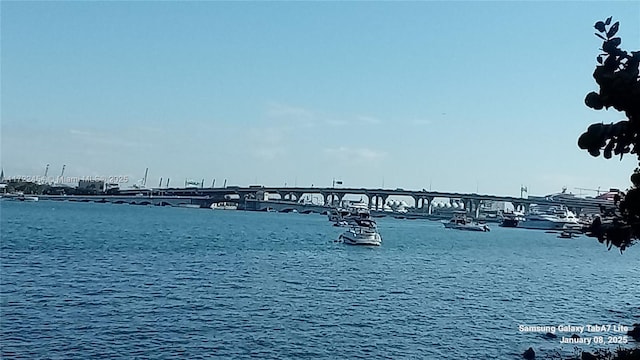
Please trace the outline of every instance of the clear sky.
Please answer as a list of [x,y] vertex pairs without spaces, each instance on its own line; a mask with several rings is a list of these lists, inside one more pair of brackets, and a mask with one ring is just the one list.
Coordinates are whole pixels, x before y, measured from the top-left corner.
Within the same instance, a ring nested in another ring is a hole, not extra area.
[[624,119],[617,111],[594,111],[584,106],[584,96],[597,88],[592,75],[601,43],[594,35],[593,23],[612,15],[621,25],[622,48],[640,51],[640,2],[90,2],[1,2],[1,164],[6,176],[43,175],[46,164],[50,164],[49,175],[58,175],[65,163],[65,176],[128,176],[138,180],[149,167],[148,185],[156,186],[160,177],[171,178],[171,186],[183,185],[186,178],[233,185],[330,186],[334,178],[347,187],[378,187],[520,195],[520,185],[528,186],[531,196],[557,192],[564,186],[576,194],[596,195],[576,188],[629,187],[629,175],[637,163],[633,157],[607,160],[592,157],[577,147],[577,138],[592,122],[609,122]]

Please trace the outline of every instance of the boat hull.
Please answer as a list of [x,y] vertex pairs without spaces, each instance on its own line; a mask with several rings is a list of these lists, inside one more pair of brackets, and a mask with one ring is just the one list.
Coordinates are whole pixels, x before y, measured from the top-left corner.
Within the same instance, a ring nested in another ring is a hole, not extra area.
[[444,227],[450,229],[462,230],[469,231],[476,231],[485,232],[490,231],[489,227],[487,225],[475,224],[458,224],[444,223]]
[[539,220],[526,220],[518,223],[517,227],[526,229],[547,230],[553,230],[560,231],[570,229],[580,229],[581,225],[576,223],[566,222],[559,222]]
[[29,202],[35,202],[39,201],[39,198],[36,196],[21,196],[16,198],[16,200],[20,201]]
[[357,230],[351,229],[347,231],[340,235],[340,240],[344,243],[350,245],[361,245],[376,246],[380,246],[382,241],[381,236],[374,230]]
[[500,225],[502,227],[509,227],[514,228],[519,226],[520,221],[515,219],[504,219]]

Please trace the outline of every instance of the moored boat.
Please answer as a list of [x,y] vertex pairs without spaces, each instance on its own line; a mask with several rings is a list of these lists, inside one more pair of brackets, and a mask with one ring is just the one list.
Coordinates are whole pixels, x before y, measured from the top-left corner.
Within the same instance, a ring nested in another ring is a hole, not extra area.
[[502,214],[502,220],[500,224],[501,227],[518,227],[519,223],[525,220],[523,213],[509,212],[507,213]]
[[447,222],[443,223],[444,227],[450,229],[487,232],[491,229],[485,224],[477,222],[469,218],[462,214],[455,214],[453,218]]
[[35,202],[39,201],[39,197],[37,196],[21,195],[19,196],[13,198],[13,199],[18,201],[31,202]]
[[[216,210],[237,210],[237,204],[233,203],[221,202],[217,203],[212,203],[210,207],[211,209]],[[266,208],[265,211],[270,211],[271,208]]]
[[567,230],[563,231],[558,235],[558,238],[567,238],[569,239],[577,237],[578,235],[574,232]]
[[196,204],[190,204],[183,203],[176,205],[176,207],[187,208],[200,208],[200,205]]
[[581,230],[582,226],[573,212],[569,211],[565,206],[554,206],[548,207],[536,206],[532,206],[532,211],[525,215],[524,220],[519,222],[517,227],[529,229],[550,230],[562,231],[563,230]]
[[368,221],[372,221],[370,212],[365,203],[358,202],[347,203],[347,207],[340,207],[331,209],[328,213],[329,221],[333,221],[335,226],[348,226],[357,225],[356,222],[364,220]]
[[355,225],[353,225],[346,231],[340,235],[339,240],[346,244],[353,245],[359,245],[380,246],[382,241],[381,237],[377,230],[376,223],[372,220],[357,220]]

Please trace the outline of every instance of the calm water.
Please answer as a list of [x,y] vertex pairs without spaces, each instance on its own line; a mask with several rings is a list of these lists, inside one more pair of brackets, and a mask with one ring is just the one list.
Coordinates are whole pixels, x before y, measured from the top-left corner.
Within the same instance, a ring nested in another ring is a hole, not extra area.
[[589,238],[567,240],[539,231],[492,227],[490,234],[447,230],[438,222],[384,219],[378,221],[384,244],[378,248],[353,247],[333,242],[342,230],[332,227],[325,216],[100,204],[40,202],[26,203],[3,201],[1,205],[1,292],[0,343],[3,358],[214,358],[391,358],[456,359],[471,358],[516,358],[531,345],[539,352],[572,351],[575,345],[561,345],[536,333],[518,333],[518,325],[601,324],[626,324],[640,321],[640,245],[620,255]]

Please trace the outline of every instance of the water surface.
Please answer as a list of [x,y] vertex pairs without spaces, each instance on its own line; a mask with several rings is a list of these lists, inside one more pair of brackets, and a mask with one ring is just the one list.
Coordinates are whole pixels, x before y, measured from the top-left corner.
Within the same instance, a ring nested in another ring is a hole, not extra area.
[[559,339],[546,339],[539,333],[519,333],[517,325],[602,324],[629,324],[640,321],[639,254],[635,246],[621,255],[590,238],[560,239],[556,235],[534,230],[493,228],[489,234],[444,229],[439,222],[385,218],[377,220],[384,244],[378,248],[354,247],[334,242],[342,229],[330,226],[326,216],[104,204],[47,202],[29,203],[1,201],[1,295],[0,340],[3,357],[46,358],[248,358],[296,359],[389,358],[459,359],[468,357],[512,359],[531,345],[540,353],[570,352],[575,346],[559,344]]

